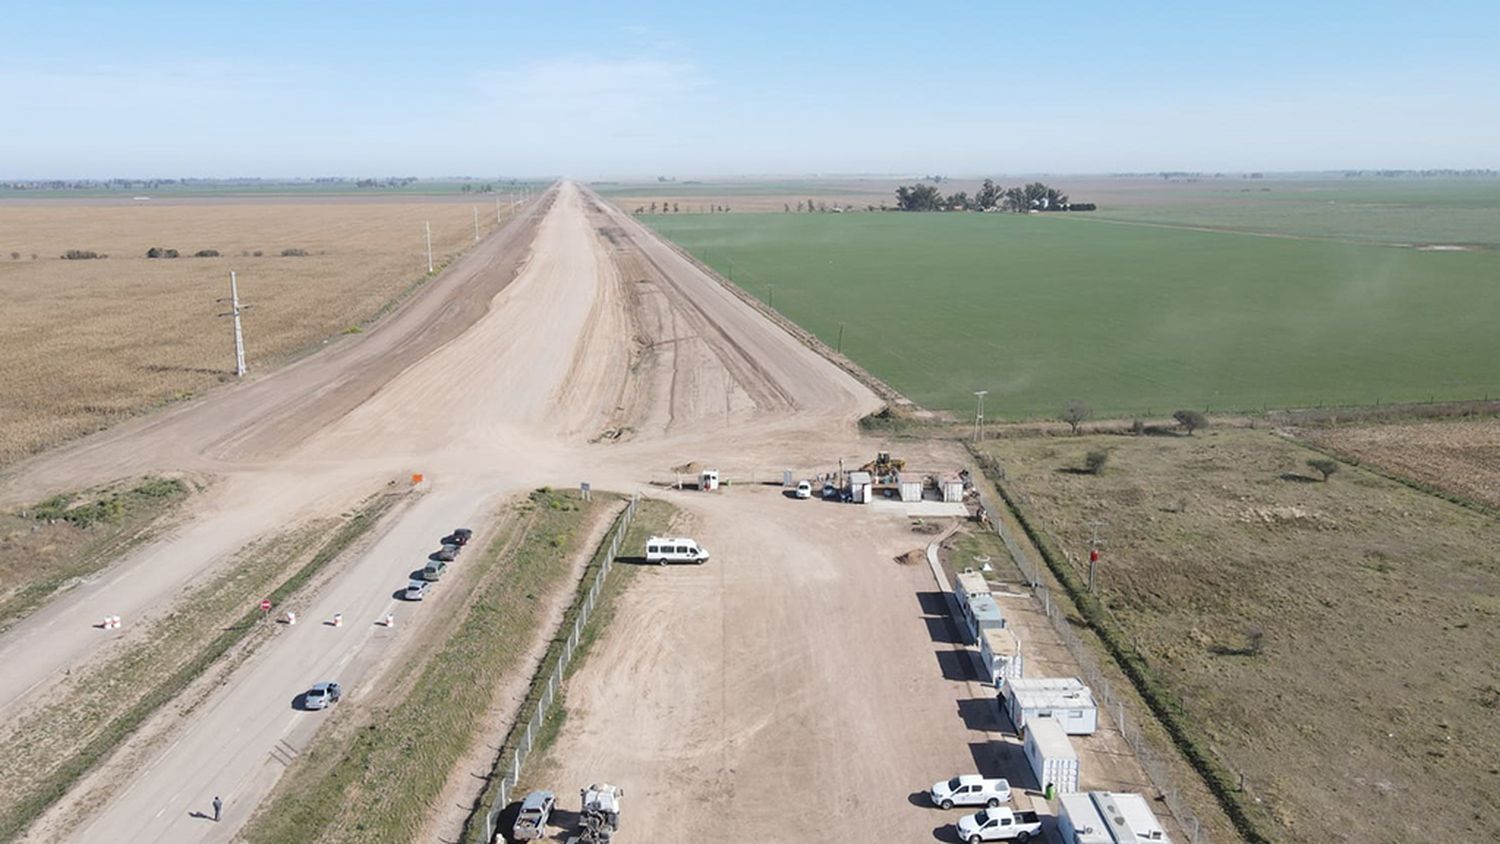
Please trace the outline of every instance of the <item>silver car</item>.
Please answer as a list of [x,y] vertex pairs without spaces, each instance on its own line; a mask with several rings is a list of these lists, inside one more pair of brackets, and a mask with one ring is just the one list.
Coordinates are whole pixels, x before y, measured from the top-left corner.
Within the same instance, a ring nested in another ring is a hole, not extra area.
[[339,702],[341,698],[341,686],[336,682],[321,682],[316,684],[304,694],[304,708],[308,710],[321,710],[332,704]]
[[431,583],[425,580],[415,579],[409,581],[408,587],[405,589],[404,598],[409,601],[422,601],[425,597],[431,587]]

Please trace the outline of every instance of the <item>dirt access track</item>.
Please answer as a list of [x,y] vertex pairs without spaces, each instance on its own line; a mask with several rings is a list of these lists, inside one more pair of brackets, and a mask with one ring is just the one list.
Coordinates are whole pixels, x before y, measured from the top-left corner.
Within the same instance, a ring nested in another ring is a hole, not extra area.
[[[378,649],[396,647],[415,614],[440,612],[442,601],[396,609],[391,596],[437,536],[455,525],[479,519],[506,496],[533,486],[591,481],[595,487],[630,490],[686,460],[717,461],[725,468],[814,465],[863,453],[852,422],[879,404],[865,388],[757,314],[626,218],[616,219],[579,188],[565,182],[462,259],[368,334],[342,339],[320,355],[14,466],[0,482],[0,499],[11,504],[132,474],[185,472],[218,478],[179,529],[63,595],[0,638],[7,673],[0,687],[0,719],[14,721],[43,699],[60,676],[90,661],[107,632],[93,626],[105,615],[123,616],[129,634],[140,635],[168,612],[183,585],[218,572],[244,543],[346,508],[387,484],[421,471],[430,488],[312,600],[313,613],[345,612],[347,627],[297,624],[247,660],[122,787],[101,801],[67,808],[79,823],[33,831],[35,840],[109,837],[110,841],[229,840],[311,734],[313,713],[296,713],[288,703],[310,683],[336,672],[355,706],[370,683]],[[217,793],[226,799],[225,821],[211,828],[196,816]],[[644,273],[620,270],[624,251],[653,255]],[[394,608],[399,622],[389,637],[368,624]],[[593,444],[606,429],[627,434]]]

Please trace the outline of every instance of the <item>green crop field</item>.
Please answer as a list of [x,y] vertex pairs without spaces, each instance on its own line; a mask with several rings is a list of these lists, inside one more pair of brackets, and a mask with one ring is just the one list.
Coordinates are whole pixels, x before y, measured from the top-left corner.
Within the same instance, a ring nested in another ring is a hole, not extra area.
[[843,351],[922,406],[969,412],[975,390],[988,388],[987,416],[1054,417],[1071,400],[1087,401],[1098,415],[1161,414],[1182,407],[1232,410],[1500,396],[1500,364],[1493,316],[1500,313],[1500,254],[1490,251],[1439,252],[1318,239],[1305,240],[1118,224],[1078,215],[938,214],[793,214],[647,215],[647,223],[832,345],[843,329]]

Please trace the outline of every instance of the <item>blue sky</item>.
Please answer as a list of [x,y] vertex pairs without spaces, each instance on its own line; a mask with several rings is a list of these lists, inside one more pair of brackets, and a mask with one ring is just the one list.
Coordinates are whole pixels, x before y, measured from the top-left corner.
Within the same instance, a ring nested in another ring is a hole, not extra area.
[[144,176],[483,175],[568,175],[586,178],[673,175],[856,173],[994,174],[1182,170],[1298,170],[1336,168],[1500,167],[1500,3],[1254,3],[1239,9],[1216,3],[755,3],[718,8],[706,2],[510,3],[261,2],[7,3],[0,76],[0,178]]

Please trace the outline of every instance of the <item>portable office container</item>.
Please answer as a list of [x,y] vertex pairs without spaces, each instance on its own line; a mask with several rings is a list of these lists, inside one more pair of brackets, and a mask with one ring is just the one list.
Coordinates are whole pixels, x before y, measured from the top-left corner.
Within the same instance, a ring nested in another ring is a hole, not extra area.
[[1009,681],[999,689],[999,705],[1006,711],[1017,730],[1025,730],[1029,722],[1045,718],[1055,719],[1069,735],[1091,735],[1097,730],[1098,714],[1090,689],[1077,678],[1023,678]]
[[1003,686],[1006,682],[1021,678],[1023,674],[1023,659],[1018,638],[1010,628],[997,628],[981,629],[978,641],[981,661],[985,670],[987,680],[997,687]]
[[1058,794],[1071,794],[1079,791],[1080,777],[1079,760],[1071,741],[1060,724],[1052,719],[1041,718],[1035,720],[1029,725],[1023,747],[1024,754],[1040,789],[1045,790],[1050,784]]

